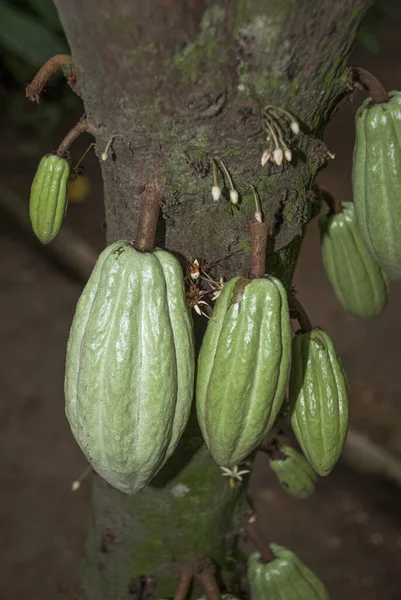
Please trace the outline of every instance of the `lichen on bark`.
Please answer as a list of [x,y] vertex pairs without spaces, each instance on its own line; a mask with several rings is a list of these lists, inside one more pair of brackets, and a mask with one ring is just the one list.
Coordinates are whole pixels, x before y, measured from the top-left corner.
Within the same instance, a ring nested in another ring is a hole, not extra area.
[[[348,92],[345,66],[358,26],[372,0],[234,0],[150,0],[141,3],[128,0],[101,0],[83,3],[79,0],[56,0],[71,48],[81,94],[95,135],[99,157],[110,137],[115,134],[112,158],[101,163],[104,184],[108,240],[134,238],[141,191],[156,177],[163,186],[164,246],[183,258],[219,262],[219,273],[227,278],[249,271],[250,221],[254,208],[249,185],[256,186],[272,235],[266,270],[278,277],[290,288],[306,225],[319,206],[312,189],[314,178],[327,159],[321,138],[328,119]],[[152,598],[172,596],[176,582],[172,559],[184,562],[199,554],[210,554],[221,568],[236,537],[246,486],[231,488],[201,443],[198,429],[191,426],[177,451],[152,486],[132,497],[123,496],[95,476],[93,499],[93,521],[88,542],[83,581],[87,599],[118,600],[132,597],[138,577],[147,577],[156,583]],[[259,162],[266,143],[260,132],[262,109],[268,104],[281,106],[295,114],[303,129],[293,148],[294,160],[280,167],[271,164],[262,169]],[[232,211],[226,191],[220,202],[213,202],[211,160],[215,155],[223,159],[240,194],[239,210]],[[205,325],[197,319],[198,345]]]

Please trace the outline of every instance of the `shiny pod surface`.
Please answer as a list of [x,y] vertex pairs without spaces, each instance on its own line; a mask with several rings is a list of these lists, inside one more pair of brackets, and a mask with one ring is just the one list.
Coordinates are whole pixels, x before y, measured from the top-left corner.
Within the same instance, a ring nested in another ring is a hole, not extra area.
[[389,292],[389,278],[374,261],[367,250],[362,240],[356,223],[353,204],[346,202],[342,204],[343,212],[320,219],[322,258],[325,269],[335,294],[345,310],[358,318],[369,320],[377,318],[383,311],[387,304]]
[[138,253],[128,241],[120,241],[112,244],[103,251],[79,300],[71,329],[67,350],[65,385],[66,412],[74,437],[96,471],[115,488],[127,493],[134,493],[148,483],[174,451],[187,422],[193,397],[194,367],[194,348],[192,320],[186,303],[182,271],[179,263],[171,253],[159,250],[152,253]]
[[291,361],[291,344],[289,314],[286,293],[280,281],[272,277],[252,280],[237,276],[224,286],[206,330],[199,356],[197,379],[197,414],[202,433],[213,458],[222,466],[234,466],[249,455],[274,422],[282,404],[287,386]]
[[356,117],[356,134],[353,161],[353,192],[356,218],[362,239],[375,262],[394,280],[401,280],[401,93],[393,90],[390,94],[390,100],[385,103],[373,104],[369,97],[358,110]]
[[68,161],[53,154],[50,154],[42,158],[32,183],[30,196],[29,211],[32,228],[37,238],[44,244],[50,243],[57,235],[64,219],[67,207],[67,186],[70,173],[70,169]]
[[314,329],[309,332],[295,335],[292,344],[292,365],[289,388],[289,398],[291,410],[291,425],[298,441],[308,461],[318,474],[324,476],[329,474],[338,460],[345,441],[348,425],[348,384],[341,363],[330,337],[320,329]]
[[248,561],[248,578],[250,583],[252,600],[330,600],[329,595],[322,581],[292,552],[275,544],[269,544],[275,558],[266,564],[261,561],[259,552],[252,553]]
[[303,499],[308,497],[314,492],[317,475],[304,456],[299,452],[293,448],[285,444],[280,444],[278,448],[278,452],[268,461],[271,468],[276,474],[282,488],[290,494],[298,498]]

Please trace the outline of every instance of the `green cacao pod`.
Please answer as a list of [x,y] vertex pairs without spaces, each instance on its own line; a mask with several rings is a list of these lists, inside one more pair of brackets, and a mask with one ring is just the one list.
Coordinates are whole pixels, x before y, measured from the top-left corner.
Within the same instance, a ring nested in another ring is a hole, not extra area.
[[197,379],[197,414],[202,433],[210,452],[217,463],[223,466],[232,466],[241,462],[258,444],[263,436],[273,424],[281,407],[287,387],[291,360],[291,344],[289,314],[286,293],[280,281],[272,277],[251,280],[238,276],[227,283],[217,301],[205,334],[199,356]]
[[31,187],[29,211],[32,228],[37,238],[44,244],[50,243],[57,235],[64,219],[67,207],[67,188],[70,172],[68,161],[53,154],[50,154],[42,158],[36,173]]
[[292,551],[275,544],[269,544],[275,558],[267,563],[262,563],[259,551],[254,553],[248,559],[248,575],[251,591],[251,600],[329,600],[329,595],[323,583]]
[[295,335],[292,344],[292,367],[289,386],[289,398],[291,409],[291,424],[297,439],[307,459],[316,472],[323,476],[328,475],[338,460],[346,438],[348,423],[348,384],[341,363],[330,337],[320,329],[314,329],[309,332]]
[[114,487],[130,495],[146,485],[163,465],[175,449],[187,422],[193,397],[194,367],[194,348],[192,319],[186,304],[182,270],[173,254],[160,250],[150,253],[138,252],[128,241],[119,241],[110,245],[101,253],[94,270],[79,300],[70,333],[67,350],[65,386],[66,412],[74,437],[97,473]]
[[280,444],[277,450],[269,461],[270,466],[277,476],[281,486],[284,489],[290,494],[301,499],[309,497],[314,492],[317,475],[303,455],[293,448],[285,444]]
[[356,132],[353,162],[353,192],[356,218],[362,239],[375,262],[394,280],[401,280],[401,107],[401,92],[392,91],[389,102],[373,104],[369,97],[359,109],[356,116]]
[[320,221],[322,257],[325,269],[335,294],[345,310],[358,318],[370,320],[377,318],[383,311],[388,301],[389,287],[389,280],[387,276],[371,257],[362,240],[356,223],[353,204],[345,201],[342,205],[343,211],[337,214],[323,217]]

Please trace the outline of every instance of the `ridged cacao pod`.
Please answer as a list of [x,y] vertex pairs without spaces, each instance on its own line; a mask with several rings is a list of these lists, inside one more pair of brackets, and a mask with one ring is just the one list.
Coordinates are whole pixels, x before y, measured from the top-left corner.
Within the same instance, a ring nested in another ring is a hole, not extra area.
[[287,387],[291,360],[291,342],[288,306],[286,293],[280,281],[272,277],[250,280],[243,277],[236,277],[225,285],[217,301],[205,334],[199,356],[197,378],[197,415],[202,433],[210,452],[217,463],[223,466],[232,466],[239,463],[250,454],[273,424],[281,407]]
[[392,91],[388,102],[373,104],[369,97],[359,109],[356,116],[356,133],[353,160],[353,192],[356,218],[362,239],[375,262],[394,280],[401,280],[401,107],[401,92]]
[[338,460],[346,438],[348,423],[348,384],[341,363],[330,337],[320,329],[314,329],[310,332],[298,334],[293,338],[292,365],[289,387],[289,398],[291,409],[291,424],[297,439],[308,461],[318,474],[324,476],[329,474]]
[[50,243],[57,235],[64,219],[67,207],[67,188],[70,172],[68,161],[53,154],[50,154],[42,158],[34,178],[31,188],[29,208],[30,218],[33,230],[37,238],[44,244]]
[[97,473],[114,487],[128,494],[134,493],[146,485],[163,465],[175,449],[187,422],[193,397],[194,367],[194,348],[192,320],[186,304],[182,271],[177,259],[167,251],[157,250],[152,253],[138,252],[128,241],[119,241],[110,245],[101,253],[94,270],[79,300],[70,333],[67,350],[65,386],[66,412],[74,437]]
[[259,552],[252,553],[248,561],[248,578],[250,583],[252,600],[329,600],[329,595],[322,581],[292,552],[275,544],[268,545],[276,558],[266,564],[261,561]]
[[358,318],[370,320],[377,318],[383,311],[388,301],[389,287],[389,279],[371,257],[362,240],[355,219],[353,203],[343,202],[343,211],[337,214],[323,217],[320,222],[322,257],[325,269],[335,294],[345,310]]
[[280,483],[281,487],[291,495],[301,499],[309,497],[314,492],[317,475],[303,455],[293,448],[285,444],[280,444],[277,451],[269,461],[270,466],[277,476]]

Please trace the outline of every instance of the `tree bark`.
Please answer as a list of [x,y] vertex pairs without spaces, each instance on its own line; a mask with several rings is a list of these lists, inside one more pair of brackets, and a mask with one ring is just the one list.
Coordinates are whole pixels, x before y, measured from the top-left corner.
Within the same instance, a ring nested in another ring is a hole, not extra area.
[[[157,243],[184,259],[219,262],[213,273],[229,278],[239,273],[249,274],[251,242],[249,224],[255,209],[250,184],[256,187],[272,236],[268,251],[267,271],[277,276],[290,288],[306,224],[320,207],[312,188],[317,171],[325,165],[329,156],[321,137],[331,114],[348,96],[346,64],[357,29],[372,0],[214,0],[99,0],[95,1],[55,0],[71,47],[79,85],[99,158],[111,136],[115,136],[107,161],[101,162],[104,184],[108,241],[124,238],[134,240],[141,193],[156,183],[163,197],[163,222]],[[173,597],[177,581],[173,560],[184,566],[205,555],[219,565],[218,576],[227,583],[232,564],[231,554],[244,508],[247,482],[232,487],[204,449],[194,415],[177,451],[151,485],[132,497],[124,496],[95,476],[93,488],[93,521],[89,537],[83,583],[87,599],[118,600],[136,596]],[[293,160],[279,167],[270,163],[262,169],[260,161],[267,142],[260,132],[263,107],[271,104],[282,107],[294,114],[303,129],[292,147]],[[240,196],[239,211],[231,206],[227,188],[218,202],[212,201],[212,156],[223,158]],[[207,319],[195,317],[199,344]]]

